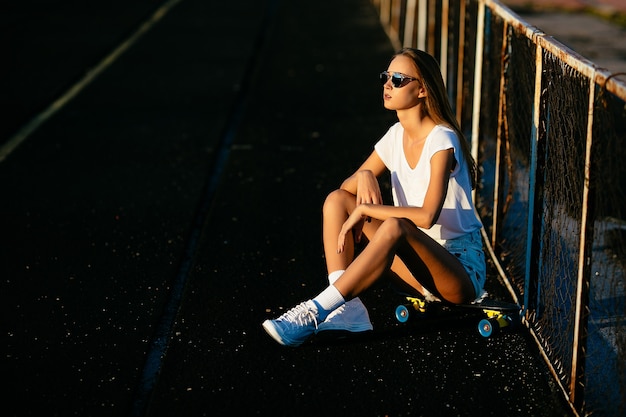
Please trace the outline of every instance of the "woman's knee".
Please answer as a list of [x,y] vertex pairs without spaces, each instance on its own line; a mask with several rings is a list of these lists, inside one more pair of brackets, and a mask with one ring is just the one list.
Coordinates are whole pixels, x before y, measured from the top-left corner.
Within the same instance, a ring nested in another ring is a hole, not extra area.
[[336,210],[338,207],[345,211],[347,211],[350,205],[350,203],[355,204],[355,196],[347,191],[341,189],[337,189],[328,194],[324,202],[323,207],[323,212],[327,214],[329,210]]
[[376,235],[381,238],[385,238],[396,242],[404,237],[406,232],[406,227],[405,220],[400,218],[390,217],[385,220],[377,230]]

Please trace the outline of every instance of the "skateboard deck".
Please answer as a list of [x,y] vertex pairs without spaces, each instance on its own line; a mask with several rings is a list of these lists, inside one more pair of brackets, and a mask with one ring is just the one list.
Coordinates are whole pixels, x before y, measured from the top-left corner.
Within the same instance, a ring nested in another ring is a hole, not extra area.
[[395,317],[399,322],[404,323],[408,321],[410,316],[427,317],[430,312],[445,310],[452,313],[457,312],[474,312],[480,314],[482,317],[478,324],[478,330],[481,336],[488,337],[498,333],[505,328],[515,328],[521,321],[521,315],[522,307],[516,304],[487,298],[484,298],[475,303],[465,304],[455,304],[438,301],[428,301],[422,298],[409,296],[405,296],[406,302],[398,306],[395,311]]

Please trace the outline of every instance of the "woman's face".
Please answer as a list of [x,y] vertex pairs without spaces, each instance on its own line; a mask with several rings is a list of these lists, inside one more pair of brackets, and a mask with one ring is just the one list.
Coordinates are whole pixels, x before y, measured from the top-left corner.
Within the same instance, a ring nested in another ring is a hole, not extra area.
[[[420,102],[420,98],[425,97],[425,91],[422,87],[422,83],[418,80],[412,81],[401,87],[394,87],[390,79],[383,85],[383,92],[384,108],[391,110],[402,110],[414,107]],[[412,59],[401,55],[396,57],[391,61],[387,70],[389,74],[396,72],[412,78],[418,78],[417,70]]]

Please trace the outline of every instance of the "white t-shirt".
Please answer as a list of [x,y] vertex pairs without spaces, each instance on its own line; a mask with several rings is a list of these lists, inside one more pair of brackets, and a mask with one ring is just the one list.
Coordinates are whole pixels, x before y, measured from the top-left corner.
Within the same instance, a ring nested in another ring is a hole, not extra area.
[[422,207],[429,184],[431,172],[430,160],[436,152],[453,148],[456,165],[450,176],[446,197],[440,214],[434,226],[429,229],[419,228],[437,241],[453,239],[482,228],[482,224],[476,215],[471,196],[472,189],[468,166],[463,156],[459,140],[454,130],[442,125],[436,126],[427,137],[419,160],[414,170],[410,167],[405,156],[403,146],[403,126],[398,122],[391,127],[375,146],[375,150],[390,172],[394,205],[399,206],[405,206]]

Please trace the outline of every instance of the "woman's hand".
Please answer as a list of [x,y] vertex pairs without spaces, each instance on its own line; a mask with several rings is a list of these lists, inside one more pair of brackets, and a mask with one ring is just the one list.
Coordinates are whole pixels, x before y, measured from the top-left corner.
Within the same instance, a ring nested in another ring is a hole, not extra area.
[[357,184],[356,201],[357,206],[361,204],[382,204],[382,196],[377,178],[371,170],[361,170],[356,173]]
[[363,209],[367,206],[363,205],[358,205],[355,209],[344,223],[339,233],[338,240],[337,253],[342,253],[345,249],[345,242],[346,236],[350,231],[354,231],[354,238],[356,243],[360,242],[362,235],[362,231],[364,223],[366,219],[363,215]]
[[368,205],[375,204],[383,204],[383,200],[377,176],[381,174],[386,168],[384,164],[375,151],[373,151],[369,158],[359,169],[342,184],[341,188],[356,195],[356,208],[344,223],[338,237],[338,242],[337,253],[342,253],[345,249],[345,239],[348,232],[353,231],[356,244],[361,241],[362,231],[365,221],[370,219],[364,216],[364,210]]
[[[357,171],[357,185],[356,202],[357,206],[361,204],[383,204],[382,196],[377,178],[372,171],[368,170]],[[368,223],[372,218],[367,218]]]

